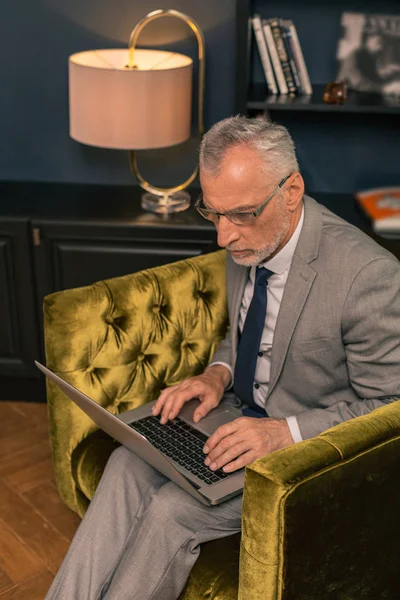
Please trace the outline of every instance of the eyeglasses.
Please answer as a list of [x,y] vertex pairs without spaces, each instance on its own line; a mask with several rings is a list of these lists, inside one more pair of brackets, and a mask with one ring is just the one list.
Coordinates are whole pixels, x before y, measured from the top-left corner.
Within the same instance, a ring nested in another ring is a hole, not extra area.
[[281,189],[291,175],[284,177],[281,181],[263,203],[257,207],[254,211],[246,212],[232,212],[220,213],[205,207],[203,203],[202,194],[196,202],[195,207],[199,214],[216,225],[219,223],[220,217],[226,217],[231,222],[236,225],[244,225],[251,224],[261,213],[266,206],[272,199],[279,189]]

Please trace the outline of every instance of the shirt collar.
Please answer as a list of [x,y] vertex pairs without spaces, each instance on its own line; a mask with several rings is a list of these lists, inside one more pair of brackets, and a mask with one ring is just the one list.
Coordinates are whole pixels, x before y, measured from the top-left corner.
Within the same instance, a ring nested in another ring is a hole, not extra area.
[[[270,259],[265,261],[259,265],[268,269],[274,273],[281,275],[290,267],[303,224],[304,220],[304,206],[303,204],[301,215],[298,223],[294,232],[289,240],[286,244],[275,256]],[[255,271],[256,267],[252,267],[250,276],[253,279],[255,275]]]

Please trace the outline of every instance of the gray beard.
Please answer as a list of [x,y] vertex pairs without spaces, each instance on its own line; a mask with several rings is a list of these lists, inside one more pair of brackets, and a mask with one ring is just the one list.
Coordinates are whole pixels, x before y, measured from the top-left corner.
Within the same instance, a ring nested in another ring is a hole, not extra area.
[[231,255],[234,262],[239,265],[248,267],[257,266],[269,258],[274,253],[285,238],[290,228],[290,216],[286,213],[283,217],[282,228],[280,232],[266,245],[259,249],[254,249],[251,256],[242,258],[238,258]]

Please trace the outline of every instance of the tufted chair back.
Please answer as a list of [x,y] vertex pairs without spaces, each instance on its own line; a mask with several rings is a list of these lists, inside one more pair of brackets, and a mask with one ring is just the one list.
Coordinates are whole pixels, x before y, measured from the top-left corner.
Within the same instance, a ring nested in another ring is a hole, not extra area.
[[[225,251],[219,251],[156,268],[96,283],[86,287],[54,293],[46,297],[44,303],[44,321],[46,360],[48,367],[114,414],[125,411],[157,398],[161,390],[203,370],[226,332],[228,324],[225,279]],[[83,516],[114,443],[95,426],[91,420],[48,380],[47,387],[51,442],[58,489],[63,500],[74,510]]]

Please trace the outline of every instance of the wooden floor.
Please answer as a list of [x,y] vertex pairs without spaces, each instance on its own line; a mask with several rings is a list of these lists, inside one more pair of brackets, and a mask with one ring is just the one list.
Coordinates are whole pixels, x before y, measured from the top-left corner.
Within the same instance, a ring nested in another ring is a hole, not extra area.
[[65,506],[60,499],[57,492],[52,468],[47,427],[47,406],[42,404],[11,402],[0,402],[0,421],[1,425],[0,442],[0,600],[43,600],[60,565],[80,521],[79,517]]

